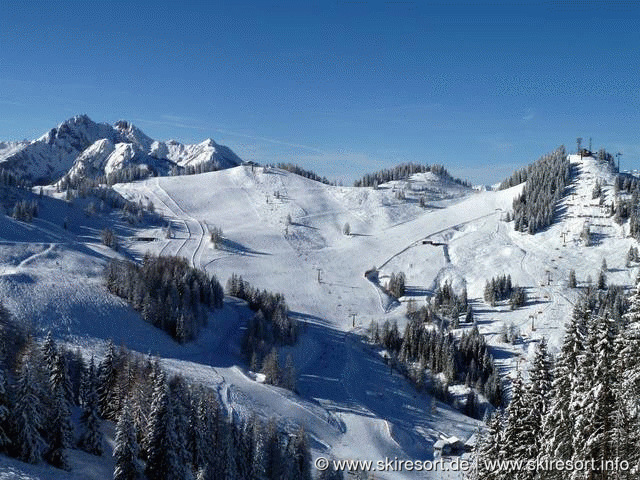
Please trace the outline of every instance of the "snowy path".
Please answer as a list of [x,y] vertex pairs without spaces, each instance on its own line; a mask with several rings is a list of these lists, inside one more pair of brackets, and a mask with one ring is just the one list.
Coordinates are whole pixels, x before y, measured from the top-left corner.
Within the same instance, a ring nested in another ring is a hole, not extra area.
[[[173,231],[171,224],[173,221],[177,221],[183,224],[186,231],[188,232],[188,225],[183,219],[179,219],[176,214],[161,197],[162,194],[157,191],[162,191],[159,186],[159,180],[157,179],[152,183],[150,182],[145,185],[145,190],[151,198],[158,201],[153,204],[161,204],[164,208],[164,214],[167,219],[169,226]],[[178,239],[172,238],[166,239],[162,249],[157,253],[160,255],[177,255],[186,242],[188,237],[182,240],[182,243],[175,242]]]
[[[178,256],[183,256],[188,259],[194,268],[202,268],[202,261],[203,247],[206,242],[204,240],[207,230],[204,222],[197,220],[186,213],[183,209],[160,184],[159,180],[157,177],[153,183],[153,188],[148,188],[149,193],[161,203],[172,217],[183,223],[186,231],[186,237],[181,242],[175,253],[171,253],[174,242],[170,238],[161,249],[160,254],[170,254]],[[170,202],[174,207],[168,206]]]
[[43,256],[47,255],[55,248],[56,244],[52,243],[50,243],[47,248],[43,251],[39,253],[34,254],[29,257],[28,257],[20,262],[17,267],[20,268],[24,267],[35,261],[39,258]]
[[395,258],[401,255],[410,249],[423,244],[423,242],[448,231],[457,230],[464,226],[484,218],[490,217],[494,215],[502,213],[502,209],[496,209],[496,211],[491,213],[482,215],[463,222],[452,225],[422,237],[413,241],[401,250],[394,254],[381,264],[379,268],[382,269]]

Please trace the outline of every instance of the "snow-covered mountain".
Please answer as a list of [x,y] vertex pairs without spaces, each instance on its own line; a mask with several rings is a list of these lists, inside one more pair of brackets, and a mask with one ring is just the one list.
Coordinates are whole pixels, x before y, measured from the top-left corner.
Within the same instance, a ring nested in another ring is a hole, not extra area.
[[[361,340],[371,322],[397,321],[400,331],[406,326],[408,305],[425,306],[445,282],[458,291],[465,287],[476,323],[508,384],[516,369],[529,370],[535,346],[545,337],[554,354],[561,348],[565,322],[606,259],[608,284],[633,286],[640,263],[626,254],[638,242],[628,234],[632,222],[607,208],[633,199],[607,161],[570,154],[568,184],[554,210],[553,222],[533,235],[517,230],[511,214],[515,200],[526,186],[521,183],[502,190],[475,190],[427,172],[371,187],[341,187],[322,184],[281,169],[246,165],[187,177],[152,178],[113,187],[133,204],[154,205],[163,222],[127,224],[115,213],[87,215],[82,199],[67,203],[53,187],[45,187],[38,217],[31,224],[0,215],[0,298],[19,322],[30,324],[38,337],[51,330],[55,339],[101,358],[107,339],[138,352],[158,354],[163,367],[215,392],[221,409],[239,422],[254,415],[277,419],[280,426],[305,425],[313,457],[375,460],[390,458],[434,460],[434,442],[454,435],[466,441],[481,423],[414,386],[386,363],[382,352]],[[298,344],[283,347],[283,354],[292,354],[298,376],[296,393],[266,384],[241,355],[242,333],[251,314],[244,302],[230,296],[195,340],[181,345],[147,322],[125,301],[107,291],[102,273],[109,257],[140,258],[146,253],[180,256],[224,282],[233,274],[240,274],[254,286],[285,294],[292,315],[304,325]],[[192,146],[152,141],[133,126],[123,122],[108,128],[119,133],[89,142],[74,161],[76,166],[105,172],[116,171],[141,152],[182,166],[217,147],[213,142]],[[100,459],[83,457],[74,449],[71,473],[58,474],[44,466],[32,467],[13,460],[0,468],[0,478],[100,478],[106,478],[113,469],[110,450]],[[487,280],[506,273],[528,293],[526,305],[512,310],[507,302],[489,303],[483,297]],[[462,472],[377,471],[374,478],[397,480],[424,478],[461,479]],[[380,288],[394,272],[406,275],[406,293],[396,300]],[[121,237],[119,253],[101,245],[98,232],[108,226]],[[458,380],[449,392],[463,403],[471,388]],[[518,331],[518,342],[504,342],[502,333],[507,325]],[[458,338],[473,327],[463,322],[450,333]],[[212,244],[209,233],[218,227],[222,232],[220,246]],[[0,144],[0,152],[27,148],[22,144]],[[379,285],[363,275],[374,267],[378,272]],[[575,289],[567,284],[572,270],[577,280]],[[82,465],[95,466],[85,474]]]
[[83,175],[88,176],[108,175],[128,167],[137,166],[151,170],[160,175],[165,175],[175,168],[179,169],[207,164],[212,169],[223,169],[240,165],[243,161],[229,148],[215,143],[212,139],[208,139],[199,144],[186,145],[173,140],[165,142],[151,139],[134,125],[126,121],[118,121],[112,126],[105,123],[96,123],[84,114],[65,121],[36,140],[29,142],[0,142],[0,168],[13,171],[36,183],[52,183],[68,173],[73,176]]

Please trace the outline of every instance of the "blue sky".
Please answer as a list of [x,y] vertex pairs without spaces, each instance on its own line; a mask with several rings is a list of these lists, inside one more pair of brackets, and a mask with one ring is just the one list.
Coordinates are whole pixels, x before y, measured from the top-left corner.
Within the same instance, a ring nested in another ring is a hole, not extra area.
[[130,120],[153,138],[197,142],[209,137],[234,149],[242,158],[265,162],[292,161],[326,176],[348,182],[366,172],[407,161],[443,164],[453,173],[479,183],[491,183],[561,144],[575,149],[575,137],[593,138],[593,146],[623,152],[623,167],[640,168],[640,8],[632,1],[574,1],[524,2],[424,2],[401,1],[253,2],[160,2],[84,1],[45,2],[27,1],[0,1],[0,140],[35,138],[74,114],[86,113],[96,121]]

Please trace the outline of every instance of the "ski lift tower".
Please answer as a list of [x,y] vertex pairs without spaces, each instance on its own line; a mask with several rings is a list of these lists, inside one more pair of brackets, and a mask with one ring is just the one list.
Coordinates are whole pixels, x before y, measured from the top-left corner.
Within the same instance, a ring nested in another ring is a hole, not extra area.
[[566,246],[566,237],[568,234],[568,232],[563,232],[559,235],[561,235],[563,239],[563,246]]

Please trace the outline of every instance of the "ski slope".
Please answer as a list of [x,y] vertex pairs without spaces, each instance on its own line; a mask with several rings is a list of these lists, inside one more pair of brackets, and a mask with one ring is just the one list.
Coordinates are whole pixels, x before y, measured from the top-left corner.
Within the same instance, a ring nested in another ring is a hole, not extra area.
[[[278,169],[244,166],[199,175],[155,178],[114,187],[130,201],[151,202],[172,228],[173,238],[166,238],[162,227],[116,225],[126,254],[139,258],[146,253],[180,255],[224,281],[235,272],[257,287],[284,293],[292,314],[304,324],[298,345],[284,349],[293,355],[299,376],[296,394],[264,384],[241,362],[240,337],[249,312],[243,302],[228,298],[196,341],[182,346],[146,323],[121,300],[107,293],[100,275],[106,259],[115,254],[98,243],[100,220],[75,217],[80,226],[67,232],[56,225],[63,206],[52,203],[31,226],[3,217],[0,222],[0,295],[20,320],[34,323],[40,333],[52,328],[57,336],[89,353],[100,355],[108,338],[141,352],[161,355],[165,367],[215,389],[228,412],[242,418],[254,412],[265,418],[276,416],[288,429],[302,423],[310,434],[314,457],[318,455],[378,461],[387,457],[411,460],[433,459],[433,444],[442,436],[455,435],[465,440],[475,432],[480,423],[441,403],[432,412],[430,396],[417,393],[401,375],[391,372],[373,348],[359,340],[370,321],[396,320],[403,327],[406,302],[413,297],[419,306],[445,280],[458,289],[466,286],[481,332],[485,333],[505,374],[526,366],[534,343],[547,336],[552,350],[560,345],[563,329],[579,292],[566,287],[569,269],[574,268],[581,286],[589,275],[595,279],[604,257],[608,261],[608,282],[631,286],[638,267],[625,268],[625,254],[634,241],[624,236],[624,228],[605,215],[591,193],[595,179],[603,180],[606,203],[611,202],[613,174],[592,158],[570,157],[574,173],[570,194],[561,202],[558,222],[534,236],[520,233],[502,220],[522,186],[502,191],[476,191],[426,178],[411,178],[410,188],[429,196],[426,209],[408,195],[409,201],[399,201],[393,191],[408,185],[386,184],[377,189],[327,186]],[[530,302],[513,312],[505,304],[492,308],[481,300],[486,279],[510,273],[515,283],[526,288]],[[407,295],[396,302],[363,275],[376,266],[382,284],[391,273],[403,271],[407,277]],[[447,478],[444,473],[375,472],[382,479]],[[523,338],[515,345],[502,344],[499,333],[506,323],[519,327]],[[585,221],[589,221],[597,239],[595,246],[585,247],[579,239]],[[213,227],[222,228],[224,240],[215,249],[208,236]],[[350,224],[351,235],[343,234],[344,223]],[[135,241],[135,237],[156,238],[151,242]],[[456,387],[457,394],[464,395],[464,387]],[[451,471],[450,478],[462,478]]]

